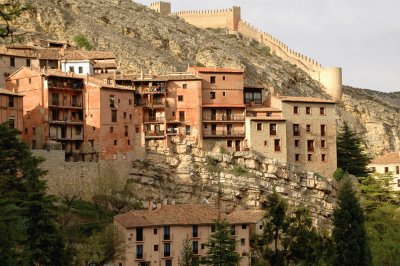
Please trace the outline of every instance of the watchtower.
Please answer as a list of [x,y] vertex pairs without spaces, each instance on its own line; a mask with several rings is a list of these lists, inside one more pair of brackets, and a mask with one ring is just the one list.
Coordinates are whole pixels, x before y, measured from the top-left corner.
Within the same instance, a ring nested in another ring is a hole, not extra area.
[[162,14],[166,15],[170,15],[171,13],[171,3],[167,2],[158,1],[160,2],[155,2],[150,4],[150,8]]

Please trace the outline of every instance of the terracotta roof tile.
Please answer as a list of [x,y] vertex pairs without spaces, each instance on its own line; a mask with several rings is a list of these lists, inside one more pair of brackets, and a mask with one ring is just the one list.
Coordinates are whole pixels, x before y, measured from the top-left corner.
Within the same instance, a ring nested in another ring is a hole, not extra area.
[[19,57],[35,58],[36,56],[34,52],[30,50],[20,49],[9,49],[3,46],[1,46],[0,49],[0,55],[5,55]]
[[0,88],[0,95],[7,95],[18,96],[23,97],[23,95],[16,93],[10,91],[2,88]]
[[204,72],[211,73],[209,72],[227,73],[242,73],[245,71],[241,70],[233,69],[229,68],[225,68],[209,67],[190,67],[190,68],[199,72]]
[[391,152],[393,153],[388,153],[378,157],[374,159],[371,163],[372,164],[385,164],[396,163],[400,163],[400,152]]
[[318,98],[310,97],[286,96],[277,97],[280,99],[284,102],[301,102],[320,103],[326,103],[335,104],[336,102],[332,100]]
[[[205,224],[203,225],[212,224],[218,217],[218,210],[214,208],[204,205],[167,205],[155,210],[137,210],[115,216],[114,219],[126,228],[153,226],[168,225],[182,225]],[[238,210],[227,215],[225,214],[220,214],[220,218],[226,218],[230,223],[235,224],[256,223],[262,219],[265,212],[258,210]]]

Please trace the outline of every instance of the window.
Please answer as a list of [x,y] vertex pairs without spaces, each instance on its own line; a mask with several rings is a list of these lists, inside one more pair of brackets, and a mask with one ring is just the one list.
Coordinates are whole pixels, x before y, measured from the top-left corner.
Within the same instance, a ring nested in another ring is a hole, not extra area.
[[135,126],[135,133],[139,133],[140,131],[140,126]]
[[74,72],[74,67],[72,66],[69,67],[69,72]]
[[212,224],[211,227],[211,231],[212,233],[216,231],[216,228],[214,224]]
[[29,84],[33,83],[32,82],[31,78],[29,78],[28,81]]
[[14,57],[10,57],[10,65],[11,67],[15,67],[15,58]]
[[179,121],[181,122],[185,122],[185,111],[179,111]]
[[128,101],[129,105],[132,105],[132,99],[129,99]]
[[26,66],[29,67],[31,66],[31,59],[26,59]]
[[372,167],[370,168],[371,172],[376,172],[376,168],[374,167]]
[[136,258],[138,259],[142,259],[143,257],[143,245],[137,245],[136,248]]
[[211,76],[210,78],[210,82],[211,84],[215,84],[216,82],[216,77],[215,76]]
[[396,174],[400,174],[400,166],[396,166]]
[[127,113],[125,112],[123,112],[123,118],[126,119],[127,117]]
[[178,95],[178,101],[181,101],[182,103],[183,99],[183,95]]
[[299,124],[293,124],[293,135],[296,136],[300,136],[300,128]]
[[247,225],[246,224],[242,224],[242,228],[243,230],[247,229]]
[[275,124],[270,124],[270,135],[276,135],[277,133],[277,125]]
[[132,114],[130,114],[129,117],[130,120],[132,120]]
[[398,183],[398,187],[400,187],[400,179],[397,179]]
[[389,168],[388,167],[384,167],[384,172],[387,173],[389,172]]
[[314,152],[314,140],[307,140],[307,150],[310,152]]
[[117,122],[117,110],[112,110],[112,117],[111,122]]
[[193,241],[192,245],[193,249],[193,254],[196,254],[194,255],[198,254],[198,241]]
[[32,140],[32,149],[36,149],[36,140]]
[[81,74],[83,73],[83,67],[78,67],[78,73]]
[[325,108],[324,107],[320,107],[320,115],[325,115],[326,113],[325,112]]
[[158,251],[158,245],[154,245],[153,249],[154,251]]
[[321,148],[326,148],[326,140],[321,140]]
[[299,147],[300,145],[300,140],[294,140],[294,143],[295,147]]
[[295,154],[295,161],[299,161],[300,159],[300,154]]
[[24,134],[28,134],[28,128],[25,128],[24,130]]
[[164,235],[164,240],[170,240],[170,228],[169,226],[165,226],[163,227]]
[[164,243],[164,257],[170,257],[170,243]]
[[274,142],[274,147],[275,151],[280,151],[281,150],[280,143],[280,139],[275,139]]
[[267,146],[267,141],[264,141],[264,146]]
[[221,78],[224,80],[227,78],[224,76]]
[[235,226],[236,225],[231,225],[231,235],[236,235]]
[[8,123],[9,127],[11,128],[15,128],[15,118],[14,117],[10,117]]
[[295,114],[299,114],[299,107],[298,106],[294,106],[293,109],[293,113]]
[[113,127],[110,127],[110,133],[113,133]]
[[262,123],[257,123],[257,130],[260,131],[262,130]]
[[110,95],[109,100],[109,104],[111,108],[115,108],[116,107],[115,104],[115,96],[114,95]]
[[243,238],[239,241],[241,242],[241,246],[244,246],[245,244],[245,239]]
[[136,241],[143,241],[143,229],[142,227],[138,227],[137,229],[136,227]]
[[14,96],[9,96],[8,99],[9,101],[7,102],[9,102],[8,106],[10,107],[14,107]]
[[76,126],[75,129],[75,134],[77,135],[81,135],[82,129],[82,127],[80,126]]
[[244,94],[244,100],[245,104],[250,104],[254,103],[257,104],[261,104],[262,102],[262,95],[261,90],[257,89],[253,89],[251,90],[246,90]]
[[227,147],[232,147],[232,140],[227,140]]
[[311,115],[311,107],[306,107],[306,113],[307,115]]
[[182,88],[185,89],[187,89],[187,84],[182,84]]
[[165,262],[165,266],[172,266],[172,260],[166,260]]
[[124,134],[127,138],[128,136],[128,126],[125,126],[125,130]]
[[153,234],[156,235],[157,235],[158,231],[157,233],[157,228],[154,228],[153,230]]
[[311,125],[306,125],[306,130],[307,132],[311,132]]
[[210,92],[210,99],[216,99],[216,92]]
[[185,128],[185,135],[190,135],[191,133],[191,126],[190,125],[186,125]]
[[260,230],[263,229],[263,225],[259,225],[259,228]]
[[197,225],[193,225],[192,228],[192,236],[194,237],[198,237],[198,226]]
[[128,146],[132,144],[131,143],[129,139],[128,138],[127,143]]
[[321,136],[325,136],[326,134],[326,125],[321,125]]
[[117,146],[118,141],[116,140],[114,140],[114,146]]
[[204,250],[205,248],[205,244],[201,244],[201,249]]
[[321,161],[325,162],[326,160],[326,154],[321,154]]
[[312,159],[312,154],[308,154],[308,161],[312,161],[313,157]]

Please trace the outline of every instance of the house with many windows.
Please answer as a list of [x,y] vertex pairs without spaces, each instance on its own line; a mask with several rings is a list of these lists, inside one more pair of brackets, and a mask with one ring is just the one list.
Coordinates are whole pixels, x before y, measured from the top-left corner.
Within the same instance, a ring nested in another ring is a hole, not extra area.
[[242,266],[249,265],[251,248],[250,243],[250,237],[255,233],[260,234],[262,231],[262,224],[265,212],[260,210],[240,210],[234,211],[228,214],[222,213],[218,213],[217,209],[204,205],[157,205],[149,204],[149,210],[136,210],[121,214],[114,217],[114,223],[123,233],[124,238],[126,242],[126,250],[123,259],[116,260],[116,265],[123,266],[139,266],[158,265],[167,266],[178,265],[178,260],[182,247],[183,240],[188,237],[191,242],[194,256],[198,259],[207,254],[207,248],[205,245],[209,237],[215,230],[214,223],[218,218],[227,220],[231,225],[231,232],[232,236],[236,241],[236,251],[241,257],[239,265]]
[[14,93],[4,89],[0,87],[0,124],[7,123],[11,128],[15,128],[22,132],[23,128],[23,96],[20,94]]

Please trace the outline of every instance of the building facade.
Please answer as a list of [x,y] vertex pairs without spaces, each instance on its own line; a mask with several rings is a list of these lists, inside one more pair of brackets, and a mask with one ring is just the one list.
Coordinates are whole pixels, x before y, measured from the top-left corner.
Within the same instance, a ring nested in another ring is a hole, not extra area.
[[250,238],[253,233],[262,233],[262,223],[265,211],[251,210],[235,211],[229,214],[222,214],[218,215],[218,210],[208,206],[200,205],[175,205],[163,206],[159,205],[154,209],[133,211],[115,216],[114,223],[123,233],[126,240],[126,251],[124,255],[124,259],[117,260],[115,264],[123,266],[154,265],[170,266],[178,264],[178,259],[182,248],[182,244],[186,237],[190,239],[195,257],[199,258],[207,254],[206,242],[215,229],[213,225],[218,218],[225,219],[231,224],[232,237],[236,239],[236,251],[241,257],[239,265],[249,265],[250,255]]
[[19,94],[11,92],[7,90],[0,88],[0,124],[4,123],[8,123],[11,128],[17,128],[22,134],[23,128],[23,96]]
[[383,155],[376,158],[369,164],[369,168],[371,169],[373,173],[377,173],[391,177],[391,180],[389,180],[389,187],[394,191],[400,191],[400,152],[391,152],[393,153],[388,153]]

